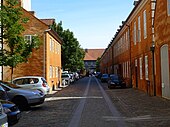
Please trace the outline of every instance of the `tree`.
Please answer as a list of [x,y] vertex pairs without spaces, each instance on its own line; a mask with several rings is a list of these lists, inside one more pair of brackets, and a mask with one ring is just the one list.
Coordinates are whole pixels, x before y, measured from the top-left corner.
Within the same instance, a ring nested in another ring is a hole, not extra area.
[[39,46],[40,42],[38,37],[34,37],[31,43],[25,41],[23,36],[22,35],[23,30],[24,32],[24,28],[22,25],[23,23],[27,23],[28,19],[27,17],[23,18],[23,16],[21,8],[17,0],[5,0],[4,5],[1,5],[0,15],[1,17],[1,22],[3,30],[3,36],[2,34],[3,40],[3,44],[5,48],[2,49],[0,53],[0,66],[9,66],[11,69],[11,79],[12,81],[13,68],[15,68],[19,63],[26,62],[32,51],[32,48],[36,48]]
[[62,39],[63,40],[62,49],[62,68],[65,69],[72,71],[77,71],[79,69],[83,69],[84,67],[84,61],[83,61],[85,54],[84,50],[80,47],[80,45],[78,41],[74,36],[73,32],[71,32],[68,28],[67,30],[63,30],[62,26],[62,22],[61,22],[57,24],[57,26],[56,30],[59,35]]

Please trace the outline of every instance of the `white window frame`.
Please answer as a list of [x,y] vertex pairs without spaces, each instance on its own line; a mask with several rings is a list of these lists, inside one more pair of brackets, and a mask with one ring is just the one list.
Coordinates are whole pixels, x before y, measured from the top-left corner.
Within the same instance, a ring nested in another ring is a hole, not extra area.
[[140,16],[138,18],[138,42],[141,42],[141,29]]
[[140,71],[140,79],[143,79],[143,75],[142,68],[142,57],[139,58]]
[[148,80],[149,79],[148,70],[148,56],[145,56],[145,79]]
[[148,38],[147,37],[147,19],[146,10],[144,10],[143,15],[143,21],[144,19],[143,24],[144,22],[143,26],[144,24],[144,39]]
[[136,20],[134,23],[134,34],[133,32],[134,36],[133,35],[134,39],[133,37],[134,40],[134,45],[136,45]]
[[52,51],[52,42],[53,42],[52,38],[50,38],[50,51]]
[[49,75],[50,73],[50,78],[54,77],[53,76],[53,68],[54,67],[50,66],[50,71]]
[[31,44],[32,43],[33,35],[24,35],[24,39],[27,43]]

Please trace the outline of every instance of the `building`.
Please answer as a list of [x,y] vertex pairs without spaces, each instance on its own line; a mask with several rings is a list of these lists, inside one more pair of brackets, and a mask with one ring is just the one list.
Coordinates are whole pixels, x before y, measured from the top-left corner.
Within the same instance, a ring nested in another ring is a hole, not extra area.
[[[31,56],[26,63],[22,63],[17,66],[14,70],[13,75],[13,77],[26,76],[32,75],[45,77],[51,89],[52,90],[58,87],[61,82],[61,47],[62,41],[56,32],[49,28],[51,24],[49,24],[45,21],[51,21],[51,23],[55,23],[55,19],[41,20],[36,17],[35,17],[33,13],[23,9],[23,16],[29,18],[29,21],[25,24],[23,24],[25,31],[22,33],[25,39],[31,42],[33,36],[37,36],[41,39],[41,44],[39,48],[37,49],[33,49]],[[4,67],[3,70],[3,79],[8,81],[11,73],[10,71],[11,71],[8,67]]]
[[[155,60],[155,58],[160,60],[156,54],[156,44],[157,34],[155,29],[156,27],[157,18],[158,14],[156,13],[160,11],[160,9],[155,9],[163,4],[162,2],[160,5],[159,1],[156,5],[157,0],[140,0],[134,2],[134,7],[133,9],[125,21],[123,21],[107,48],[101,58],[101,68],[104,73],[114,73],[119,74],[123,76],[127,84],[127,86],[136,88],[144,91],[151,95],[161,96],[160,84],[158,84],[157,80],[160,80],[160,77],[154,75],[160,73],[155,66],[160,65]],[[164,14],[167,10],[167,0],[163,0],[165,8],[160,8],[165,11]]]
[[104,49],[85,49],[84,66],[85,65],[86,72],[94,72],[96,69],[96,61],[100,56],[101,58],[101,56],[104,51]]

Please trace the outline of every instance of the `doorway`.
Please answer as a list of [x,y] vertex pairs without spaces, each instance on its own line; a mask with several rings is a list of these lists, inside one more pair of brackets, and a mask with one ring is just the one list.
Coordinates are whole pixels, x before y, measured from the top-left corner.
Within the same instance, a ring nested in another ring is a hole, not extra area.
[[169,58],[168,45],[166,44],[162,46],[161,49],[161,78],[162,92],[162,97],[169,98],[170,98],[170,89],[169,74]]

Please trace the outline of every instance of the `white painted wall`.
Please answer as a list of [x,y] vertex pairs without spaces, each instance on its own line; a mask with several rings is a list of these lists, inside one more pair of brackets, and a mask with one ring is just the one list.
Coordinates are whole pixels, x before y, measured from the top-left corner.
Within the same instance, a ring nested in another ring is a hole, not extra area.
[[22,0],[22,4],[23,8],[27,10],[27,11],[31,11],[31,0]]

